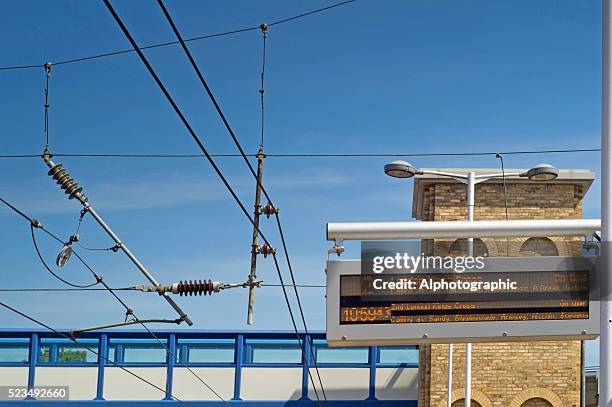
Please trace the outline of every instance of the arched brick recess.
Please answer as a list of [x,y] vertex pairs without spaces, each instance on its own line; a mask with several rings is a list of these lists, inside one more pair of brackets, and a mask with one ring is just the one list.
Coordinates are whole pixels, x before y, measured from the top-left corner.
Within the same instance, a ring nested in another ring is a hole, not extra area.
[[484,241],[488,248],[490,257],[510,257],[517,256],[518,251],[524,239],[517,242],[515,238],[504,239],[500,238],[486,238],[482,240]]
[[531,237],[524,242],[519,250],[519,256],[559,256],[559,249],[558,245],[549,238],[545,237]]
[[577,256],[581,255],[582,251],[582,240],[578,237],[549,237],[557,246],[560,256]]
[[519,393],[510,403],[508,407],[521,407],[524,402],[535,398],[539,398],[547,401],[554,407],[564,407],[562,400],[555,393],[550,390],[543,388],[529,388]]
[[524,402],[521,406],[522,407],[550,407],[552,406],[550,402],[541,398],[533,398]]
[[[532,255],[532,253],[525,253],[520,250],[525,249],[524,245],[527,243],[529,245],[527,238],[488,238],[483,240],[489,251],[489,255],[493,257],[504,256],[514,257],[519,256]],[[543,239],[553,243],[557,250],[559,256],[576,256],[581,254],[582,250],[582,243],[580,238],[572,237],[551,237]],[[554,251],[548,254],[558,255]],[[542,240],[542,238],[535,238],[535,240]],[[544,252],[537,255],[545,254]]]
[[562,238],[556,237],[552,237],[548,238],[556,245],[558,251],[558,255],[561,256],[566,256],[570,255],[570,250],[566,242],[567,241]]
[[[451,407],[465,407],[464,398],[462,398],[452,403]],[[471,402],[471,407],[482,407],[478,402],[472,399]]]
[[[480,391],[475,389],[472,389],[471,399],[476,402],[482,407],[492,407],[492,403],[486,395]],[[451,396],[451,402],[453,403],[464,398],[465,392],[465,388],[457,388],[452,391]],[[439,402],[438,407],[446,407],[446,400]]]
[[[466,256],[468,251],[468,239],[461,238],[453,241],[448,249],[448,254],[452,256]],[[490,252],[489,248],[486,242],[479,238],[474,238],[473,241],[474,256],[480,256],[484,257],[489,256]]]

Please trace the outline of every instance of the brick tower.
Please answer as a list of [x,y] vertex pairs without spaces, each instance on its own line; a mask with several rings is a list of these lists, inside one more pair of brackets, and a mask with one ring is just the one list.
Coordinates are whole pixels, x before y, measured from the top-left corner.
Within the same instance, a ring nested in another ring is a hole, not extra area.
[[[581,379],[581,341],[576,341],[551,342],[477,343],[472,345],[472,407],[579,407]],[[501,179],[495,179],[476,185],[474,220],[537,219],[577,219],[582,217],[582,200],[595,177],[591,170],[560,170],[558,179],[540,183],[517,177],[506,177],[506,199]],[[465,185],[449,178],[429,175],[417,175],[414,184],[412,216],[421,221],[446,221],[467,220],[466,196],[467,190]],[[582,248],[580,237],[559,238],[542,236],[535,238],[474,239],[474,255],[501,256],[580,255]],[[448,345],[426,345],[420,348],[419,407],[447,407]],[[453,355],[453,374],[452,407],[464,406],[465,360],[465,344],[455,344]],[[467,241],[463,239],[451,240],[427,240],[422,242],[423,253],[430,255],[464,255],[467,251]],[[434,169],[456,173],[492,173],[499,169],[458,169]],[[507,173],[521,170],[508,169]]]

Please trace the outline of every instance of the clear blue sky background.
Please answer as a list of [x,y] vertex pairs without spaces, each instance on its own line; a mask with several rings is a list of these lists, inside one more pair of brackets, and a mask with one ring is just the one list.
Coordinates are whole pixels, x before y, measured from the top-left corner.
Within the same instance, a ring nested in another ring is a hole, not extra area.
[[[267,152],[272,153],[400,153],[517,150],[599,147],[600,109],[600,7],[598,1],[510,1],[444,0],[382,1],[360,0],[352,4],[269,29],[267,75]],[[244,282],[249,266],[250,226],[203,159],[134,159],[62,158],[64,163],[114,229],[162,282],[200,278]],[[51,88],[50,135],[53,152],[99,152],[199,153],[195,145],[135,54],[54,67]],[[281,209],[298,282],[323,284],[326,254],[325,223],[329,221],[410,220],[411,184],[386,178],[381,169],[387,160],[379,158],[269,158],[264,182]],[[0,18],[0,65],[39,64],[130,47],[101,1],[15,1],[5,3]],[[258,147],[261,34],[256,31],[190,43],[190,47],[245,148],[253,154]],[[4,159],[0,161],[0,193],[66,239],[76,227],[80,206],[58,190],[40,159]],[[43,146],[43,70],[0,72],[0,154],[41,153]],[[185,37],[215,33],[275,20],[327,5],[329,1],[245,1],[169,1],[167,5]],[[233,146],[178,46],[146,51],[152,62],[211,152],[234,152]],[[1,299],[57,327],[74,328],[123,320],[122,308],[105,293],[35,294],[2,294]],[[34,254],[27,223],[0,207],[2,287],[56,287],[61,285],[43,270]],[[236,290],[213,296],[178,300],[200,329],[245,329],[246,291]],[[175,39],[154,1],[115,1],[118,11],[141,45]],[[290,329],[290,323],[279,288],[263,288],[257,291],[254,329]],[[137,270],[121,254],[83,253],[112,286],[124,286],[145,282]],[[527,167],[543,160],[565,168],[590,168],[599,173],[598,153],[506,156],[506,167]],[[251,207],[255,185],[239,158],[220,158],[219,164]],[[409,159],[419,166],[495,167],[500,163],[492,157],[433,157]],[[154,295],[135,294],[123,295],[142,317],[174,317],[169,307]],[[301,293],[311,329],[324,329],[324,290],[304,288]],[[110,246],[105,234],[88,218],[81,231],[84,245]],[[596,181],[585,200],[585,217],[599,217],[599,185]],[[90,279],[74,261],[61,274],[82,284]],[[0,312],[1,327],[26,327],[32,324],[6,312]],[[270,260],[261,260],[260,277],[267,282],[277,282]],[[60,247],[41,235],[42,249],[51,263]],[[277,241],[272,222],[264,221],[263,228]]]

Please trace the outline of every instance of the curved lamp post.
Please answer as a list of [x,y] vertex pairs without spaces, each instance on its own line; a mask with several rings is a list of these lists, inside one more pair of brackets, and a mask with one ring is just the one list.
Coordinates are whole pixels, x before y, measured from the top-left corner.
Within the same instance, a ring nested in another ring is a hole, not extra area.
[[[406,161],[398,160],[385,165],[384,172],[388,175],[395,178],[410,178],[417,174],[420,175],[425,174],[445,176],[458,179],[464,180],[468,178],[469,174],[458,174],[432,170],[420,170]],[[542,163],[528,170],[521,172],[506,172],[505,176],[515,176],[526,177],[533,181],[548,181],[557,178],[559,173],[558,169],[549,164]],[[502,172],[490,174],[475,175],[476,179],[482,181],[492,178],[500,177],[504,176]]]

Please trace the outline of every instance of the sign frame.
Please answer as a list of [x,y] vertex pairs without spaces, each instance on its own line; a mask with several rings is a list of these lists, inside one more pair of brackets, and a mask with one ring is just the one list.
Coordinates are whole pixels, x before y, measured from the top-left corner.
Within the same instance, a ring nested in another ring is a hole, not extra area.
[[591,287],[589,299],[589,319],[563,320],[496,321],[435,323],[340,324],[340,275],[361,275],[361,260],[328,260],[326,268],[327,279],[326,300],[326,325],[327,341],[329,346],[355,346],[400,345],[443,343],[509,342],[519,341],[586,340],[595,339],[599,335],[600,319],[599,289],[595,264],[598,259],[594,256],[553,256],[549,257],[486,257],[487,268],[481,272],[571,271],[576,270],[590,270],[589,279]]

